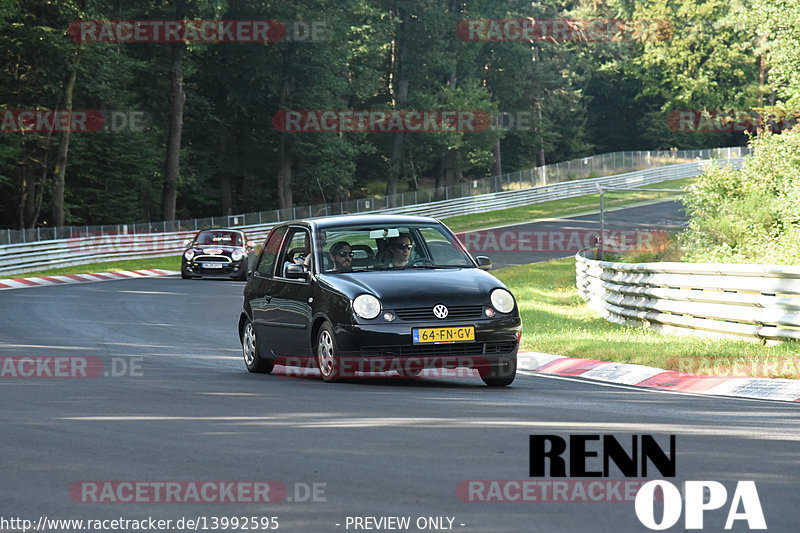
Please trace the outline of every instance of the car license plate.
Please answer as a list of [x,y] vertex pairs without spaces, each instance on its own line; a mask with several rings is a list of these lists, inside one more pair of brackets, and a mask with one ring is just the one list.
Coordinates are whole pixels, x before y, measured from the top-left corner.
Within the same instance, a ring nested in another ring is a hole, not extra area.
[[474,326],[463,326],[461,327],[421,328],[412,328],[413,344],[432,343],[444,343],[467,342],[475,340]]
[[221,263],[203,263],[201,268],[208,269],[221,269],[223,268],[223,264]]

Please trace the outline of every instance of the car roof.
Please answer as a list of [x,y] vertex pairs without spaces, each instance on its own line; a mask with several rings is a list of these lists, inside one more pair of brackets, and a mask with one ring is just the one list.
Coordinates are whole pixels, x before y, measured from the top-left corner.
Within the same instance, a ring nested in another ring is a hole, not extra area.
[[209,229],[199,230],[197,234],[206,232],[217,233],[221,232],[232,233],[230,232],[239,233],[245,233],[241,230],[235,229],[215,228],[213,229]]
[[332,227],[349,226],[355,226],[367,224],[393,224],[397,225],[410,224],[420,224],[441,223],[434,218],[428,217],[405,215],[392,215],[366,214],[364,215],[344,215],[302,219],[286,222],[282,224],[299,224],[316,227],[318,229],[324,229]]

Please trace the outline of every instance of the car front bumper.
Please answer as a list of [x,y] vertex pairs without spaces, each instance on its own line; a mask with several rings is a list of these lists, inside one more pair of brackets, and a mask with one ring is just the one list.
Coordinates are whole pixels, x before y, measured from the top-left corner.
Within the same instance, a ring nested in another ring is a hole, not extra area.
[[[388,323],[379,318],[369,323],[336,326],[335,331],[338,350],[341,359],[351,365],[355,370],[378,371],[389,369],[399,364],[404,368],[451,368],[464,367],[482,369],[506,365],[517,356],[521,326],[519,318],[515,316],[441,323],[400,321]],[[464,342],[414,343],[412,332],[414,328],[475,326],[475,340]]]
[[247,268],[247,263],[245,259],[240,261],[233,261],[229,263],[221,262],[222,268],[204,268],[202,263],[212,263],[209,261],[192,261],[187,263],[187,270],[192,274],[205,277],[232,277],[241,276],[242,270]]

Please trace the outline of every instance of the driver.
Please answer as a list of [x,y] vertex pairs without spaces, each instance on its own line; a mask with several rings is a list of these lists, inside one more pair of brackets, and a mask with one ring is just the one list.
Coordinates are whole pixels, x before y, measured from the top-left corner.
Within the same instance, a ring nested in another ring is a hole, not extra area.
[[390,266],[395,267],[407,266],[413,246],[411,239],[408,233],[401,233],[399,236],[390,238],[388,241],[389,249],[391,256],[391,262]]
[[338,241],[332,245],[329,251],[329,255],[334,264],[334,271],[341,272],[347,272],[352,270],[352,263],[353,253],[350,244],[345,241]]

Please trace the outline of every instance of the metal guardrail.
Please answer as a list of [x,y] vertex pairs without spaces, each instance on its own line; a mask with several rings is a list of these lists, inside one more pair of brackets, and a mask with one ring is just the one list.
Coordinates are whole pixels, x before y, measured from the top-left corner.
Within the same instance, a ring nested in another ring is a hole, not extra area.
[[[692,162],[604,177],[585,179],[526,189],[487,194],[478,196],[397,208],[385,209],[376,212],[391,214],[414,214],[439,218],[445,218],[533,204],[542,202],[598,193],[598,186],[629,189],[669,180],[693,177],[700,175],[703,168],[709,161]],[[737,168],[741,166],[743,158],[734,158],[725,162]]]
[[576,253],[576,281],[579,294],[590,307],[611,322],[650,328],[664,333],[734,338],[758,341],[800,340],[800,267],[790,266],[728,264],[699,264],[668,262],[646,263],[622,263],[596,260],[588,257],[596,252],[592,249]]
[[[183,241],[193,236],[195,231],[178,231],[148,234],[133,234],[83,236],[64,239],[0,246],[0,274],[13,274],[99,262],[176,255],[183,249]],[[701,172],[705,161],[696,161],[611,176],[571,181],[546,186],[500,192],[387,209],[375,210],[368,213],[399,214],[412,214],[442,218],[515,207],[597,193],[597,186],[633,188],[667,180],[698,176]],[[259,242],[263,240],[267,233],[277,222],[265,224],[228,226],[245,231],[250,239]],[[741,164],[742,158],[734,158],[728,162],[736,167]]]
[[[93,263],[178,255],[185,248],[184,241],[195,237],[193,231],[153,234],[125,235],[104,235],[0,246],[0,274],[13,274]],[[248,238],[257,242],[265,238],[271,226],[247,231]]]
[[[299,218],[365,212],[391,207],[404,207],[441,200],[432,189],[399,193],[386,197],[368,198],[315,205],[297,206],[286,209],[182,220],[86,226],[42,227],[20,230],[0,229],[0,245],[13,244],[96,235],[141,234],[193,231],[212,228],[270,224]],[[746,156],[749,152],[749,147],[725,147],[695,150],[637,151],[601,154],[484,178],[471,178],[467,181],[442,189],[441,194],[445,201],[470,196],[474,196],[516,189],[536,187],[568,181],[609,175],[694,161],[700,159],[730,159]]]

